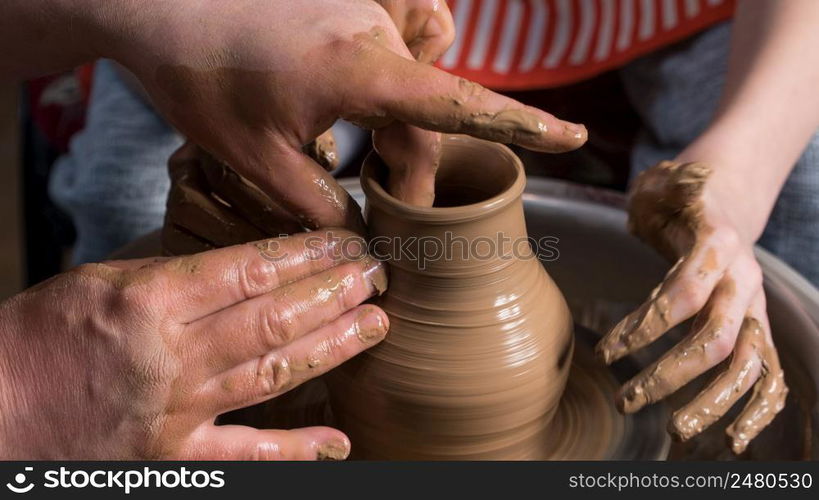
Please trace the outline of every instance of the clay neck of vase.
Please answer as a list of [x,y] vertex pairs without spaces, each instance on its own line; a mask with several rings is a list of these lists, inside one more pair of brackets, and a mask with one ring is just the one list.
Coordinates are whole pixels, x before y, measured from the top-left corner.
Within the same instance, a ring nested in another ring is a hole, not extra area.
[[375,153],[371,153],[364,163],[361,182],[367,198],[366,215],[376,257],[385,259],[392,265],[408,271],[421,271],[433,275],[481,275],[501,269],[523,259],[533,258],[525,227],[521,197],[525,184],[525,176],[522,164],[512,151],[502,145],[465,136],[444,136],[441,152],[441,161],[436,176],[436,199],[434,207],[420,207],[407,204],[391,196],[385,189],[389,173],[387,167]]

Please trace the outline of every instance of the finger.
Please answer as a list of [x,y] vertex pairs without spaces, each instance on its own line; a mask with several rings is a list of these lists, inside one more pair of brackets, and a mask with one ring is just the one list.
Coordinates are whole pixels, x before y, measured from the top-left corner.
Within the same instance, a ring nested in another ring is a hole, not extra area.
[[261,231],[267,237],[291,234],[302,231],[301,225],[293,216],[255,186],[227,166],[211,157],[207,156],[199,163],[210,189],[220,198],[228,203],[233,211]]
[[692,317],[704,306],[717,283],[723,275],[726,266],[736,254],[736,248],[727,245],[719,246],[718,242],[713,241],[695,247],[690,254],[677,262],[667,274],[660,286],[653,290],[648,300],[613,327],[596,346],[596,353],[605,363],[609,364],[653,342],[669,330]]
[[[461,133],[498,142],[517,144],[531,150],[550,152],[563,152],[575,149],[583,145],[588,137],[585,127],[560,120],[549,114],[488,90],[475,83],[454,76],[434,67],[409,60],[385,49],[375,51],[380,55],[378,63],[389,77],[376,81],[372,94],[376,107],[394,119],[429,130],[450,133]],[[354,116],[350,116],[351,121],[362,121]]]
[[303,148],[303,152],[327,171],[331,172],[337,168],[339,163],[339,159],[334,134],[331,127]]
[[173,182],[180,175],[184,175],[193,168],[198,168],[202,156],[208,154],[194,143],[190,141],[186,141],[182,146],[173,153],[169,159],[168,165],[169,176]]
[[712,380],[710,384],[689,403],[674,413],[669,430],[677,439],[684,441],[700,433],[722,417],[753,385],[759,377],[761,370],[761,362],[755,347],[755,338],[759,331],[751,319],[746,317],[742,324],[734,352],[727,368]]
[[236,425],[215,426],[207,424],[192,437],[181,458],[189,460],[250,460],[259,461],[282,460],[343,460],[349,455],[350,447],[349,439],[340,431],[327,427],[309,427],[290,430],[262,430]]
[[374,147],[389,169],[388,190],[393,197],[412,205],[429,207],[433,205],[435,193],[435,176],[440,160],[441,138],[439,133],[426,131],[400,122],[395,122],[373,132]]
[[240,303],[187,325],[186,334],[200,356],[216,374],[291,343],[307,334],[331,322],[347,311],[373,296],[384,292],[387,280],[384,265],[370,257],[359,261],[346,263],[276,289],[264,295]]
[[[627,413],[636,412],[644,406],[659,401],[688,383],[699,375],[726,359],[733,349],[744,316],[753,292],[749,292],[744,282],[738,288],[731,274],[721,281],[693,327],[693,333],[671,349],[658,360],[642,371],[623,386],[617,396],[618,408]],[[751,290],[758,289],[752,285]]]
[[431,63],[440,58],[453,42],[455,37],[455,25],[450,11],[445,1],[433,0],[378,0],[389,14],[414,58],[418,61],[424,63]]
[[246,362],[209,380],[202,388],[199,397],[205,406],[210,405],[217,414],[258,403],[275,397],[297,386],[303,382],[326,372],[382,340],[387,331],[389,323],[385,313],[378,307],[371,305],[362,305],[346,313],[331,323],[283,347],[251,361]]
[[173,259],[164,264],[160,271],[168,282],[168,287],[176,293],[172,304],[177,310],[179,321],[185,323],[195,320],[240,302],[267,293],[276,288],[328,269],[346,261],[360,259],[364,254],[366,245],[361,237],[343,229],[330,229],[223,248],[207,252]]
[[127,259],[104,261],[102,264],[121,270],[137,270],[147,266],[151,266],[164,263],[171,259],[173,257],[161,256],[153,256],[155,257],[150,257],[135,259]]
[[353,198],[342,188],[330,174],[306,155],[288,146],[278,146],[262,153],[261,164],[254,168],[247,168],[244,172],[249,179],[296,217],[302,225],[310,229],[322,227],[344,227],[365,235],[365,228],[360,208]]
[[441,2],[437,0],[424,0],[432,5],[432,13],[418,30],[413,30],[417,33],[406,44],[416,60],[422,63],[434,63],[447,51],[454,41],[456,33],[454,21],[446,2]]
[[748,445],[775,417],[784,407],[789,390],[784,380],[784,376],[778,356],[771,337],[765,306],[764,295],[760,292],[751,308],[749,322],[749,328],[752,332],[752,343],[761,361],[762,376],[756,383],[751,397],[746,405],[734,422],[727,427],[726,432],[731,442],[732,451],[736,454],[744,452]]
[[230,207],[210,196],[211,191],[202,172],[196,167],[189,164],[186,171],[177,171],[168,197],[166,220],[207,241],[212,242],[218,246],[228,246],[262,239],[270,236],[232,211]]
[[[214,249],[218,246],[215,242],[205,240],[201,235],[196,235],[174,224],[169,214],[174,210],[174,205],[168,202],[168,208],[161,234],[162,251],[167,255],[186,255]],[[199,169],[203,157],[207,154],[194,143],[187,141],[173,153],[168,162],[169,176],[171,180],[172,189],[179,179]]]

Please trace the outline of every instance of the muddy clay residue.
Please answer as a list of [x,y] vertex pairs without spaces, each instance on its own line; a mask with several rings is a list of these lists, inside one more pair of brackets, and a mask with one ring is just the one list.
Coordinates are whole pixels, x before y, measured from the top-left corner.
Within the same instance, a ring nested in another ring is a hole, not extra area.
[[[784,373],[780,365],[778,356],[772,344],[765,339],[766,333],[759,321],[753,318],[747,318],[742,327],[741,335],[748,335],[751,339],[750,343],[762,364],[761,369],[761,378],[756,382],[749,402],[740,415],[728,428],[726,432],[731,439],[734,453],[742,453],[753,438],[772,421],[775,416],[783,409],[788,392],[784,379]],[[713,390],[719,393],[714,399],[717,404],[727,396],[725,389],[716,382],[705,391]],[[745,366],[737,363],[741,370]]]
[[628,353],[652,342],[669,329],[669,306],[667,297],[660,295],[661,287],[656,287],[652,292],[648,301],[635,311],[628,315],[615,326],[611,331],[596,347],[597,354],[607,365],[615,361],[620,359]]

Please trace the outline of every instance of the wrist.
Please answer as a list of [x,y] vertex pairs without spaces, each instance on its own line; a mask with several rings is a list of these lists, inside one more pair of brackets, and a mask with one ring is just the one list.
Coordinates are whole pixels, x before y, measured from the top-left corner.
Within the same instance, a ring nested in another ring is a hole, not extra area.
[[780,172],[790,170],[782,166],[772,164],[770,159],[762,157],[754,157],[753,148],[747,147],[748,139],[738,132],[725,133],[720,129],[715,127],[702,135],[674,159],[680,162],[692,162],[696,161],[706,163],[713,170],[705,183],[702,195],[705,206],[714,208],[720,212],[719,218],[732,226],[743,240],[752,245],[761,236],[785,178]]

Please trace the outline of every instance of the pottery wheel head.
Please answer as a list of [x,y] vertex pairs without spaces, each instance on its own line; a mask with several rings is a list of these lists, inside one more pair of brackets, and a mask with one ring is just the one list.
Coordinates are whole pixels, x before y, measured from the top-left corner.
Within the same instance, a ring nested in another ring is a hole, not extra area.
[[[662,460],[667,457],[671,440],[665,429],[669,414],[667,407],[660,402],[631,415],[621,415],[614,406],[614,396],[620,384],[637,372],[637,365],[626,360],[618,363],[614,369],[603,366],[593,356],[593,347],[598,337],[589,330],[576,324],[574,355],[566,388],[544,444],[544,450],[552,450],[545,458],[557,460]],[[284,395],[261,405],[238,411],[224,417],[221,423],[234,423],[266,428],[293,428],[317,425],[333,425],[326,389],[321,379],[315,379]]]
[[668,410],[661,402],[634,414],[622,415],[614,407],[614,396],[619,386],[638,370],[626,360],[614,369],[604,367],[593,357],[593,346],[598,337],[588,329],[575,324],[575,352],[566,388],[551,426],[550,440],[545,446],[552,451],[548,458],[555,460],[662,460],[667,457],[671,439],[665,429],[668,418]]

